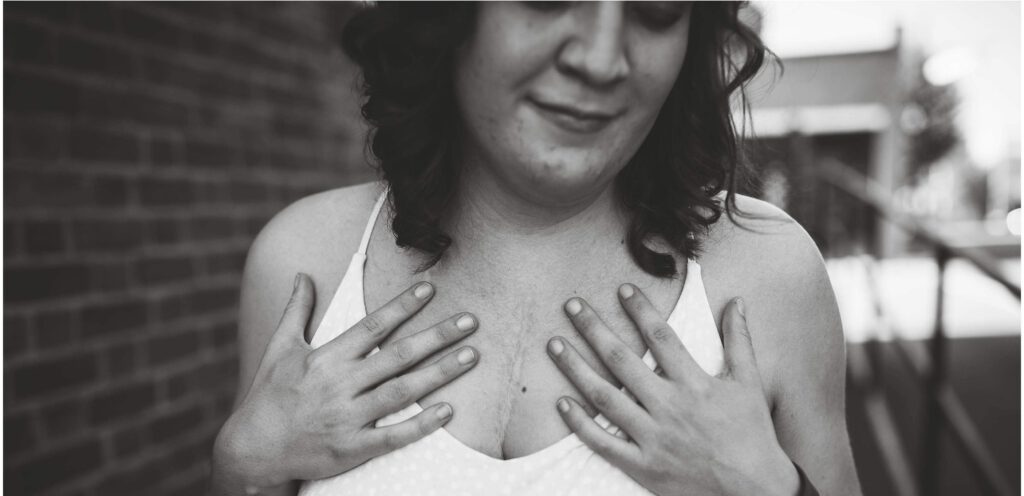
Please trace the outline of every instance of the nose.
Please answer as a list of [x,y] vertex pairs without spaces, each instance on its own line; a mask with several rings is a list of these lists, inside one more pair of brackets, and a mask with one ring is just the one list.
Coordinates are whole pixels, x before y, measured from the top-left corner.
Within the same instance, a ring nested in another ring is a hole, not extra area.
[[560,69],[577,77],[594,86],[607,86],[623,79],[630,74],[630,64],[625,45],[624,7],[621,2],[585,2],[576,9],[574,28],[564,43],[558,55],[558,65]]

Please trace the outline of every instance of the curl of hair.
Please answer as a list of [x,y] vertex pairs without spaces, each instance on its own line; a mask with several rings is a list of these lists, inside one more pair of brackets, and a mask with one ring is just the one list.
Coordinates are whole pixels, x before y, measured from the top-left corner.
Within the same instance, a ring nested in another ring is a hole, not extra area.
[[[626,241],[632,257],[643,270],[660,278],[677,275],[674,255],[651,250],[646,241],[657,235],[687,259],[699,255],[702,235],[725,213],[733,218],[736,183],[748,172],[741,159],[739,136],[732,118],[731,97],[760,70],[768,52],[756,33],[739,20],[739,2],[695,2],[691,15],[688,48],[683,67],[647,138],[615,180],[617,197],[632,215]],[[415,248],[429,257],[422,271],[438,262],[453,240],[441,227],[441,221],[455,196],[459,173],[458,140],[460,124],[453,89],[455,50],[472,35],[476,6],[470,3],[408,3],[383,2],[356,13],[343,30],[342,48],[361,67],[365,98],[361,113],[372,128],[369,146],[389,187],[393,217],[392,228],[399,246]],[[727,191],[724,203],[715,198],[723,191]],[[741,98],[742,110],[746,111],[746,98]]]

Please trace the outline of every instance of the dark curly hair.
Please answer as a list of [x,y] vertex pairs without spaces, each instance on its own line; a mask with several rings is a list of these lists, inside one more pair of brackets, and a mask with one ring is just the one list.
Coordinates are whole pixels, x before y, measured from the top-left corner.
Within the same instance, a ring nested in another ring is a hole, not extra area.
[[[738,89],[746,116],[742,87],[763,65],[768,52],[757,34],[738,19],[741,4],[732,2],[695,2],[692,11],[687,54],[678,78],[646,139],[616,179],[617,197],[632,215],[627,240],[631,255],[643,270],[658,277],[676,276],[676,263],[672,254],[654,251],[644,241],[658,235],[685,258],[695,257],[701,250],[700,236],[725,213],[731,218],[737,211],[734,192],[740,178],[749,172],[741,160],[739,137],[732,118],[730,99]],[[389,185],[391,206],[395,213],[392,225],[399,246],[418,249],[430,258],[421,271],[435,265],[452,242],[440,224],[455,195],[459,171],[458,143],[460,127],[453,84],[455,49],[472,34],[477,6],[471,3],[380,3],[355,13],[343,31],[342,44],[346,53],[361,67],[365,97],[361,112],[372,128],[368,145]],[[714,198],[725,189],[727,193],[724,204]]]

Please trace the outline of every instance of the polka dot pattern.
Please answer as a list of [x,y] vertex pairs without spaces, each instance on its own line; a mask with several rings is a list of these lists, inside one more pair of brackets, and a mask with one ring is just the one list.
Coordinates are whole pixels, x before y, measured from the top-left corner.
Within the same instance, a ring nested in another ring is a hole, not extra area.
[[[460,495],[627,496],[652,494],[626,474],[595,453],[573,434],[533,454],[508,460],[495,459],[468,447],[442,428],[416,442],[367,462],[340,475],[325,479],[303,482],[300,496],[390,495],[456,496]],[[668,320],[695,359],[708,374],[717,375],[723,368],[723,349],[701,278],[700,265],[689,259],[683,291]],[[359,252],[355,254],[313,339],[312,345],[316,347],[331,340],[366,316],[362,283],[366,243],[373,224],[371,220]],[[423,410],[415,403],[407,408],[378,420],[377,426],[391,425],[409,418]],[[601,415],[596,420],[611,433],[619,431]],[[657,365],[649,351],[643,359],[652,369]],[[377,218],[380,201],[371,218]]]

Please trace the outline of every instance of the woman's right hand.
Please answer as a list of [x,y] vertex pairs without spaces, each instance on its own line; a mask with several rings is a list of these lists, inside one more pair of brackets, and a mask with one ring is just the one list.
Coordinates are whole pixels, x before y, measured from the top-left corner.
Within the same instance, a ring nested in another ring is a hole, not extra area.
[[368,353],[430,300],[434,289],[427,283],[416,284],[331,341],[315,349],[303,337],[313,307],[313,283],[306,275],[297,275],[291,300],[265,351],[246,396],[221,429],[213,452],[219,466],[227,468],[250,494],[294,480],[308,480],[334,476],[419,439],[443,426],[452,417],[451,405],[441,403],[395,425],[377,428],[374,421],[401,409],[470,369],[477,362],[477,352],[468,346],[450,353],[430,365],[403,375],[398,375],[437,351],[471,334],[477,327],[475,318],[468,314],[459,314],[434,326],[394,342],[369,357]]

